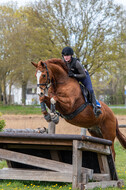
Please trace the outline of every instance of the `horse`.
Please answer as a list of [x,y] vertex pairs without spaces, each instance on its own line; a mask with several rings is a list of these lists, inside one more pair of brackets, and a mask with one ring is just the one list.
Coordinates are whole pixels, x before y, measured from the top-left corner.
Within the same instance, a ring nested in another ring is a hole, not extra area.
[[[126,149],[126,137],[120,132],[117,119],[112,111],[104,102],[100,101],[102,114],[97,118],[95,117],[92,106],[90,104],[86,103],[80,87],[80,85],[76,79],[68,76],[68,69],[66,65],[62,59],[53,58],[45,61],[40,60],[38,63],[30,62],[36,67],[37,87],[37,94],[39,95],[39,99],[41,104],[42,111],[47,121],[53,121],[58,123],[56,112],[56,110],[63,116],[66,121],[74,125],[82,128],[86,128],[92,136],[110,140],[113,142],[111,147],[114,160],[115,160],[115,156],[114,143],[115,137],[117,137],[122,146]],[[50,109],[52,113],[48,113],[46,106]]]

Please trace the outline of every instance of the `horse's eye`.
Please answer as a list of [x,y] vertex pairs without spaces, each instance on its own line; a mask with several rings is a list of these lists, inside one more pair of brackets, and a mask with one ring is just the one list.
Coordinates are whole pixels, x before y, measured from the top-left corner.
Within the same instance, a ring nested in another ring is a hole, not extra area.
[[41,76],[43,76],[44,79],[46,76],[45,74]]

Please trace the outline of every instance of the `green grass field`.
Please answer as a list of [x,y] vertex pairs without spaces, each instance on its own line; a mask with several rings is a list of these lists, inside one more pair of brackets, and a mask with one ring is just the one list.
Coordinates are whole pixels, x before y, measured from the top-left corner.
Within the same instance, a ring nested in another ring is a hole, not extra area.
[[[71,190],[72,188],[72,184],[70,183],[57,183],[53,182],[51,183],[47,182],[31,181],[25,181],[7,180],[1,180],[0,183],[0,190],[58,190],[62,189],[63,190]],[[116,163],[116,168],[119,179],[123,179],[125,184],[121,189],[124,190],[126,190],[126,150],[123,149],[121,145],[117,142],[115,144],[116,156],[116,160],[115,165]],[[0,168],[7,167],[6,161],[1,161],[0,164]],[[119,190],[119,188],[115,188],[110,187],[106,188],[104,189],[106,190]],[[95,188],[95,190],[100,190],[103,188]]]
[[[25,115],[32,114],[41,114],[41,109],[39,105],[35,106],[24,106],[18,105],[6,106],[0,105],[0,112],[3,114],[21,114]],[[120,115],[126,115],[126,109],[123,105],[122,108],[111,108],[114,113]]]
[[41,110],[40,106],[28,106],[14,105],[8,106],[4,105],[6,106],[0,105],[0,112],[3,114],[17,114],[15,115],[20,114],[24,115],[33,114],[41,114]]

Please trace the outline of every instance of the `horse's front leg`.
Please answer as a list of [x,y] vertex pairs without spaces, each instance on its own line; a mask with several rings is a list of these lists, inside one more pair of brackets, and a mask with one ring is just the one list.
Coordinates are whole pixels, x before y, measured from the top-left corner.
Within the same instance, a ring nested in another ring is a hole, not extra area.
[[42,114],[43,114],[46,121],[49,122],[51,121],[51,115],[47,112],[46,105],[44,102],[39,103],[41,104],[41,108]]
[[56,107],[55,109],[56,101],[53,97],[50,99],[51,105],[50,109],[51,111],[50,116],[51,114],[51,120],[56,124],[58,124],[59,120],[59,116],[56,112]]

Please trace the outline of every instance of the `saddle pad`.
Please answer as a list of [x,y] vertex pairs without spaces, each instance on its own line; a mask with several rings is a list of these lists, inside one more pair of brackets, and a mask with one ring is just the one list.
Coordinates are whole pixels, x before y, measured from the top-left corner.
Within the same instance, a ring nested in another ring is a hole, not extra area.
[[101,105],[97,99],[96,102],[97,107],[101,108]]

